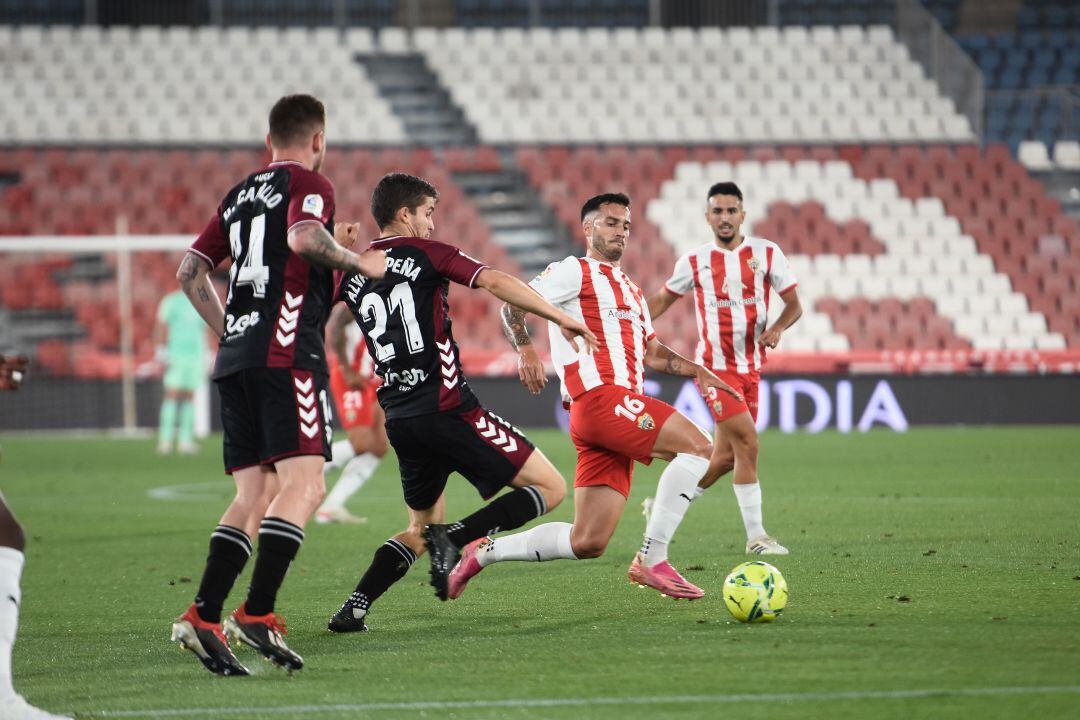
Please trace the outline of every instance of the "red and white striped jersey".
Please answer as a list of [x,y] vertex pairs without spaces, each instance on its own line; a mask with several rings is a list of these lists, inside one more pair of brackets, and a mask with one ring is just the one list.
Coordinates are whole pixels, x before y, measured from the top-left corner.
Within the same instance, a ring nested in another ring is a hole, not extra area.
[[641,394],[643,387],[646,344],[655,336],[644,292],[618,268],[598,260],[570,256],[550,265],[530,283],[535,290],[569,315],[583,321],[597,337],[599,346],[593,354],[577,349],[563,337],[557,325],[549,322],[549,331],[552,360],[562,385],[562,393],[565,400],[576,399],[590,389],[603,385],[618,385]]
[[350,367],[366,378],[374,378],[374,364],[368,350],[364,336],[359,326],[350,321],[346,327],[346,344]]
[[742,243],[734,250],[721,249],[713,242],[697,247],[679,258],[665,287],[669,292],[681,296],[693,289],[699,338],[696,353],[696,362],[712,369],[746,373],[758,371],[765,362],[765,349],[757,343],[765,328],[771,288],[782,294],[794,288],[797,282],[785,256],[775,243],[761,238],[744,237]]

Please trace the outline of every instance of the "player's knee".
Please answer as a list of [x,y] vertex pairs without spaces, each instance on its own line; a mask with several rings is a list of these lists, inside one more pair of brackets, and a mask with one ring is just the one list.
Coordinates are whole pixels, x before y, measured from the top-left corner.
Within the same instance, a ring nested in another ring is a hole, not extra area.
[[305,496],[312,505],[317,506],[324,500],[326,493],[326,485],[323,475],[320,473],[308,481],[305,488]]
[[591,559],[600,557],[606,549],[608,538],[586,533],[579,535],[572,535],[571,540],[571,547],[576,557],[580,559]]

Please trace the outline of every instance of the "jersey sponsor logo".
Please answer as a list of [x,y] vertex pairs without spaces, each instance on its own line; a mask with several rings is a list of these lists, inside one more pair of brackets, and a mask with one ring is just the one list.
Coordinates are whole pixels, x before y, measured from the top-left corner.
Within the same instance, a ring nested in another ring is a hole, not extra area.
[[636,423],[638,428],[647,431],[655,430],[655,422],[652,416],[647,413],[643,413],[638,416]]
[[428,376],[425,370],[412,368],[401,371],[388,371],[384,377],[384,388],[392,384],[397,384],[400,391],[407,391],[424,382]]
[[231,314],[226,315],[226,330],[225,334],[227,338],[244,333],[250,327],[257,325],[260,319],[260,314],[257,310],[237,317]]
[[640,321],[641,319],[640,315],[629,309],[610,309],[607,311],[608,317],[632,321]]
[[715,298],[709,298],[705,304],[710,308],[729,308],[742,305],[745,306],[763,304],[765,299],[761,296],[756,295],[751,297],[723,299]]
[[420,274],[421,268],[417,265],[412,257],[400,258],[393,258],[388,251],[386,259],[386,268],[387,272],[391,272],[406,277],[415,282]]

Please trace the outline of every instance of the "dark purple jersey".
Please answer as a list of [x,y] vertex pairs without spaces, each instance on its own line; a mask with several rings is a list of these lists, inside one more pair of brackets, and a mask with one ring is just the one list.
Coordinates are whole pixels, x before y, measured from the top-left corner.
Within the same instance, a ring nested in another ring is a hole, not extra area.
[[285,367],[327,372],[324,347],[324,328],[334,294],[334,272],[308,263],[290,250],[286,239],[290,228],[314,221],[333,231],[334,188],[327,178],[294,161],[275,162],[248,177],[230,191],[189,251],[206,260],[213,269],[227,257],[232,259],[226,307],[225,332],[221,338],[213,377],[219,378],[250,367]]
[[345,301],[363,332],[378,375],[383,379],[377,396],[388,419],[408,417],[440,412],[463,412],[478,404],[462,373],[458,349],[453,337],[448,299],[449,281],[471,288],[485,266],[448,244],[416,237],[393,237],[373,241],[370,248],[384,250],[387,256],[387,272],[381,280],[372,280],[358,274],[346,275],[338,297]]

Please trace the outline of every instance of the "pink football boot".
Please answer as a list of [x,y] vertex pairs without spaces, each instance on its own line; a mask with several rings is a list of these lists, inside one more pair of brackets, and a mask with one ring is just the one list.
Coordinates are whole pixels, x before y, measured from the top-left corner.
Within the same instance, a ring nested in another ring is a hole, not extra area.
[[448,598],[457,599],[464,591],[470,579],[479,573],[483,568],[479,563],[477,557],[477,551],[490,540],[485,537],[473,541],[463,548],[461,556],[458,562],[451,571],[448,577]]
[[628,577],[633,583],[654,588],[664,595],[674,598],[697,599],[704,597],[704,591],[686,580],[667,560],[663,561],[651,567],[647,567],[641,560],[640,555],[636,555],[628,571]]

